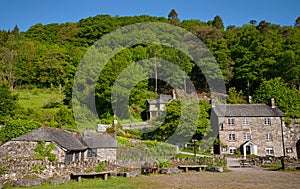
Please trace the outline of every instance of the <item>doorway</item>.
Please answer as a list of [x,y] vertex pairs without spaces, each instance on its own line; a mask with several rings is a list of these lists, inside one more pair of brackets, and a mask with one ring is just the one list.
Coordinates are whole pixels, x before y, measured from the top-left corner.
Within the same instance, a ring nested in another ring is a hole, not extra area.
[[297,158],[300,159],[300,140],[298,140],[296,144]]

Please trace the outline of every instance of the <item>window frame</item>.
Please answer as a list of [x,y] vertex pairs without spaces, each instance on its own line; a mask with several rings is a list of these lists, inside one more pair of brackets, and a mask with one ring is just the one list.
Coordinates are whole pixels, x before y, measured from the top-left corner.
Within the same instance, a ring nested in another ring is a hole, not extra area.
[[293,153],[293,148],[289,147],[287,148],[286,149],[286,153]]
[[244,126],[249,125],[249,118],[242,118],[242,125]]
[[96,158],[97,156],[97,148],[88,148],[87,157],[90,158]]
[[229,153],[232,154],[236,154],[237,150],[237,148],[235,147],[229,147]]
[[267,137],[265,137],[266,141],[273,141],[273,137],[272,133],[266,133],[266,135],[265,136]]
[[272,147],[267,147],[266,150],[266,155],[274,156],[274,148]]
[[67,151],[66,153],[65,151],[65,162],[73,162],[73,152],[71,152]]
[[233,118],[227,118],[227,125],[235,125],[235,119]]
[[251,133],[250,132],[246,132],[244,133],[243,134],[243,139],[246,140],[251,140]]
[[228,137],[230,138],[228,138],[230,142],[231,141],[236,141],[236,134],[234,133],[230,133]]
[[264,125],[267,126],[271,126],[271,119],[269,118],[264,118]]

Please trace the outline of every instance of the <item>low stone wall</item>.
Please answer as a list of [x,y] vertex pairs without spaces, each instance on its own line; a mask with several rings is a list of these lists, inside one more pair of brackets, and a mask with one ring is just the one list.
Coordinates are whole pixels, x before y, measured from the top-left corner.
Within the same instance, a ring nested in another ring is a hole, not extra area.
[[296,159],[292,158],[284,158],[282,159],[281,160],[282,166],[284,170],[299,170],[300,168],[300,161]]
[[2,170],[0,177],[0,183],[3,183],[5,185],[12,185],[21,182],[19,181],[33,180],[37,180],[37,182],[41,181],[41,183],[48,182],[52,180],[61,181],[63,180],[65,182],[70,180],[70,174],[73,172],[81,172],[79,173],[95,171],[99,164],[99,161],[95,161],[75,162],[67,163],[63,162],[55,163],[47,161],[38,160],[31,158],[11,158],[9,159],[0,159],[0,167]]

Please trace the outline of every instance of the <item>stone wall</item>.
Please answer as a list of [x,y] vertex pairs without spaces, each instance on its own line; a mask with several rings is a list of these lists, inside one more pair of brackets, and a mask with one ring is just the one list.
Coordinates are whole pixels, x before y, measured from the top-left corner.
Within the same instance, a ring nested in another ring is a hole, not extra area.
[[284,158],[282,159],[281,160],[282,166],[284,169],[285,170],[299,170],[300,168],[300,161],[294,158]]
[[[249,121],[249,125],[242,125],[242,117],[232,117],[235,121],[234,125],[227,125],[227,117],[220,117],[218,123],[222,127],[219,132],[220,141],[221,141],[223,145],[227,146],[227,151],[221,151],[222,154],[229,154],[229,148],[231,147],[240,148],[242,144],[249,140],[244,140],[244,133],[250,133],[252,142],[257,145],[257,154],[255,155],[262,156],[266,156],[266,148],[272,147],[274,151],[274,156],[278,157],[283,156],[282,134],[281,131],[281,119],[278,117],[270,117],[271,121],[271,125],[264,125],[264,117],[248,117]],[[229,141],[229,134],[235,134],[236,141]],[[272,134],[272,140],[266,140],[266,134],[268,133]]]
[[0,183],[7,185],[13,185],[16,181],[25,180],[39,180],[42,182],[47,182],[51,180],[63,180],[68,181],[72,172],[80,173],[94,171],[99,166],[99,161],[95,161],[73,162],[69,163],[61,162],[55,163],[43,160],[38,160],[31,158],[23,158],[18,157],[14,158],[10,158],[0,159],[0,166],[4,171],[2,175],[0,175]]
[[[299,140],[300,142],[300,120],[299,118],[297,119],[292,119],[290,124],[286,125],[285,130],[284,128],[285,144],[285,148],[289,150],[287,151],[286,152],[286,156],[292,157],[296,157],[296,158],[300,159],[297,154],[297,147],[296,145]],[[298,147],[298,151],[300,150]],[[298,153],[300,153],[299,151]]]

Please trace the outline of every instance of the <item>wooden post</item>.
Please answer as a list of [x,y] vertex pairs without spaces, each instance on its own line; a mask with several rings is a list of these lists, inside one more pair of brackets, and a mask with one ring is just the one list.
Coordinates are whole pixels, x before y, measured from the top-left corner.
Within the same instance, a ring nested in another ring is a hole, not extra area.
[[104,178],[102,179],[107,180],[108,180],[108,173],[104,173]]

